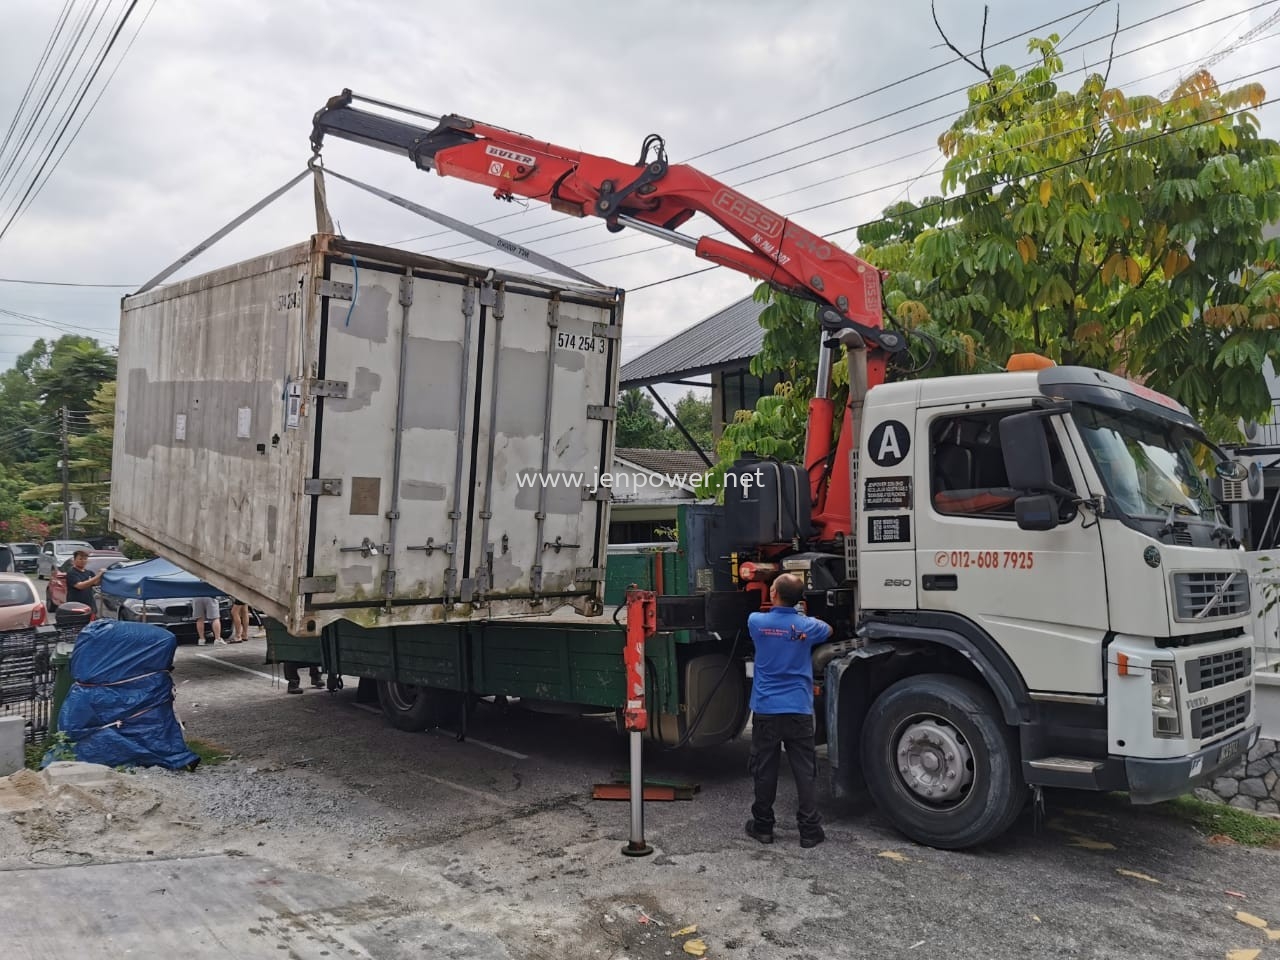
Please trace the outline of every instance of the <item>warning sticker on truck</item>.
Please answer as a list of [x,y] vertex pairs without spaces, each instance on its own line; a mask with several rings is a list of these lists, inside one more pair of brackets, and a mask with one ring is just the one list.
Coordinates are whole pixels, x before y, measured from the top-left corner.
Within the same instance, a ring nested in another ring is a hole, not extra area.
[[911,498],[911,476],[906,476],[868,478],[865,483],[863,506],[865,510],[891,510],[910,509],[912,505]]
[[910,515],[902,515],[868,517],[868,541],[873,544],[882,543],[909,543],[911,538],[910,525]]

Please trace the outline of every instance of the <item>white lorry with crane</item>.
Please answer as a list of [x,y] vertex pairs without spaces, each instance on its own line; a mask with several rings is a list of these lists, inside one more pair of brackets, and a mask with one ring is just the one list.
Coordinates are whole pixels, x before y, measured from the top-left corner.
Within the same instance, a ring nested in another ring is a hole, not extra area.
[[[940,847],[967,847],[1003,833],[1022,809],[1029,789],[1044,786],[1126,791],[1136,804],[1173,798],[1237,762],[1259,736],[1254,717],[1251,593],[1244,552],[1221,520],[1212,481],[1197,464],[1216,460],[1219,478],[1240,480],[1243,467],[1213,446],[1187,409],[1164,395],[1112,374],[1022,356],[1005,373],[886,382],[886,362],[905,351],[905,336],[884,328],[880,278],[875,268],[689,166],[668,164],[661,138],[650,136],[634,166],[586,154],[455,115],[431,117],[359,108],[346,90],[314,118],[313,149],[330,135],[401,153],[422,169],[490,186],[499,199],[529,198],[575,216],[601,216],[612,231],[633,228],[693,248],[695,254],[817,303],[824,330],[803,465],[768,464],[764,487],[727,486],[723,545],[736,557],[731,586],[767,604],[767,580],[786,569],[806,576],[808,612],[834,623],[839,640],[815,654],[822,720],[838,793],[863,783],[881,809],[910,837]],[[849,402],[835,431],[830,370],[842,350],[850,369]],[[746,248],[676,232],[696,212],[714,219]],[[714,622],[714,589],[703,596],[703,624],[722,633],[742,623]],[[684,598],[664,606],[678,616],[691,608]]]
[[[805,577],[807,611],[833,624],[834,639],[814,652],[816,711],[838,796],[866,791],[903,834],[939,848],[969,848],[1002,834],[1043,786],[1126,792],[1135,804],[1153,803],[1183,794],[1239,761],[1256,740],[1251,592],[1245,554],[1222,521],[1214,491],[1245,471],[1211,443],[1188,410],[1169,398],[1120,376],[1023,354],[1002,373],[920,379],[894,367],[907,353],[908,333],[885,327],[878,270],[692,167],[668,163],[662,138],[649,136],[635,165],[588,154],[456,115],[432,115],[344,92],[315,114],[311,139],[316,166],[326,137],[343,139],[404,155],[421,169],[486,185],[503,201],[526,197],[573,216],[602,218],[611,230],[634,229],[689,247],[699,256],[816,303],[823,330],[803,465],[745,458],[728,473],[757,473],[762,484],[726,483],[723,504],[701,510],[684,588],[662,596],[629,591],[625,712],[636,752],[641,729],[698,747],[732,738],[745,724],[746,615],[768,605],[768,583],[783,570]],[[311,604],[327,575],[316,552],[288,612],[291,625],[355,615],[357,622],[301,631],[334,630],[329,650],[340,673],[370,645],[390,637],[377,665],[354,672],[377,682],[384,713],[400,727],[421,730],[442,698],[505,693],[504,681],[487,675],[486,637],[446,623],[449,615],[393,592],[421,556],[408,545],[386,554],[385,599],[371,598],[352,615],[339,603]],[[553,644],[566,675],[576,675],[574,656],[599,657],[614,642],[602,633],[588,645],[552,639],[555,623],[508,624],[502,643]],[[681,630],[695,641],[659,664],[664,707],[634,696],[649,668],[642,643]],[[139,504],[121,502],[117,527],[159,550],[176,549],[180,534]],[[271,598],[229,557],[197,569],[241,596]],[[128,453],[127,398],[117,416],[119,466],[142,478],[145,457]],[[717,222],[743,246],[677,231],[697,212]],[[462,560],[471,619],[482,618],[487,582]],[[298,384],[319,417],[326,404],[322,366]],[[843,354],[850,370],[847,404],[832,400],[832,368]],[[177,466],[158,481],[176,491],[200,480]],[[372,527],[400,519],[371,500],[363,512]],[[433,673],[411,672],[429,646]],[[276,383],[262,394],[269,407],[288,386]],[[131,339],[122,328],[122,366]]]

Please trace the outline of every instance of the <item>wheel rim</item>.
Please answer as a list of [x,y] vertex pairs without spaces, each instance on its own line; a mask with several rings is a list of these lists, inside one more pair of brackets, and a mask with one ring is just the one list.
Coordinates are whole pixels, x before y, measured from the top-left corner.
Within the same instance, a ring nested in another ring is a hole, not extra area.
[[388,699],[393,708],[400,712],[407,712],[413,708],[418,698],[420,687],[393,682],[386,685]]
[[894,753],[894,766],[901,784],[908,796],[916,803],[932,809],[951,808],[961,805],[972,795],[975,778],[975,768],[971,747],[961,731],[941,717],[930,715],[916,715],[903,722],[891,742]]

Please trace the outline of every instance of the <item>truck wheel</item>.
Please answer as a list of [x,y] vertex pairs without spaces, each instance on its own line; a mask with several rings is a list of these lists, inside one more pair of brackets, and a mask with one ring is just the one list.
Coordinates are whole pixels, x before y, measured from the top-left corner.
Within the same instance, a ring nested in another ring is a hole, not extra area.
[[868,789],[878,807],[908,838],[940,849],[961,849],[982,844],[1004,833],[1021,812],[1027,797],[1016,740],[989,693],[971,681],[941,673],[906,677],[883,692],[872,705],[865,720],[861,744],[862,766]]
[[435,692],[429,688],[379,680],[377,686],[379,703],[386,719],[397,729],[412,732],[421,732],[438,724],[438,704]]

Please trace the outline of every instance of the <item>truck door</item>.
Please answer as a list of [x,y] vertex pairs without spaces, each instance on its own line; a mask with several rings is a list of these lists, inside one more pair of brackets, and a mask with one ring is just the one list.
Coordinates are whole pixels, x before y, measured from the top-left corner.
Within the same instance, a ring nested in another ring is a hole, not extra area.
[[[1048,531],[1024,531],[1017,526],[1001,448],[999,424],[1003,417],[1030,409],[1026,404],[923,408],[917,413],[917,436],[928,445],[916,459],[916,483],[923,494],[917,513],[917,600],[923,619],[960,627],[964,621],[987,635],[1010,656],[1032,691],[1101,695],[1103,691],[1100,648],[1108,628],[1106,585],[1100,534],[1095,517],[1071,503],[1063,504],[1060,526]],[[1057,482],[1070,490],[1085,490],[1083,471],[1067,432],[1056,417],[1044,420]]]

